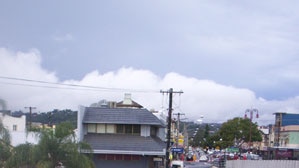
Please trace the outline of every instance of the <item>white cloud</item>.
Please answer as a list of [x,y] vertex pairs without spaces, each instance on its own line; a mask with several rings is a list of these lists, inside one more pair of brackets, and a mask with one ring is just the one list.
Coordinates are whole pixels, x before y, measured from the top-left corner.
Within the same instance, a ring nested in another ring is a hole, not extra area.
[[[184,76],[174,72],[170,72],[163,77],[160,77],[150,71],[142,69],[135,69],[131,67],[124,67],[114,71],[101,73],[96,70],[87,74],[80,80],[67,80],[60,82],[54,72],[50,72],[41,67],[41,55],[36,49],[25,52],[16,52],[10,51],[4,48],[0,48],[0,76],[20,78],[44,81],[52,83],[69,84],[100,87],[103,89],[82,88],[74,87],[71,90],[68,86],[40,83],[34,83],[26,81],[19,81],[0,78],[0,98],[4,99],[8,103],[8,107],[12,110],[25,110],[24,106],[33,106],[37,107],[37,111],[43,112],[52,110],[56,108],[61,109],[70,109],[77,110],[78,105],[89,105],[102,99],[117,101],[122,101],[124,93],[131,92],[133,99],[144,106],[149,109],[164,110],[168,109],[168,104],[167,95],[160,93],[159,90],[167,90],[172,87],[175,91],[183,91],[183,94],[174,94],[173,104],[174,112],[178,112],[185,113],[185,117],[194,121],[200,118],[202,114],[204,117],[204,122],[222,122],[235,117],[243,117],[246,109],[253,107],[259,109],[261,118],[256,120],[264,124],[274,123],[274,119],[273,112],[282,111],[295,113],[299,113],[299,97],[294,97],[279,101],[269,101],[262,98],[257,98],[254,92],[245,88],[237,88],[233,86],[228,86],[217,83],[213,81]],[[38,85],[43,87],[31,86]]]

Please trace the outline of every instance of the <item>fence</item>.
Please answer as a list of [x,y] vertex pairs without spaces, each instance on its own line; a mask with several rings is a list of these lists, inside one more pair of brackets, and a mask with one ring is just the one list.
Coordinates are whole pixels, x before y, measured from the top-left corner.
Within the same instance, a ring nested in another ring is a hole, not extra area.
[[226,162],[226,168],[241,168],[239,167],[246,168],[299,168],[299,161],[295,160],[229,160],[227,161]]

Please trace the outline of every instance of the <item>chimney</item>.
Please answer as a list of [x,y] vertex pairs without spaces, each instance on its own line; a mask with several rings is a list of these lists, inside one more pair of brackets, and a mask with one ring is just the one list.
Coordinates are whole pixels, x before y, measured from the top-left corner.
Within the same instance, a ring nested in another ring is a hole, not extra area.
[[133,103],[131,98],[131,94],[129,93],[125,93],[123,104],[126,105],[132,105]]

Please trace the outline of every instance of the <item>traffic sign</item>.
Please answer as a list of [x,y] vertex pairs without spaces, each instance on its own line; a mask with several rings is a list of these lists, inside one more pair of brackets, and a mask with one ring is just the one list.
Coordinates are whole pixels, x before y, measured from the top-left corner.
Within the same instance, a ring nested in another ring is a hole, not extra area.
[[179,153],[183,153],[184,149],[182,148],[171,148],[171,151],[174,152]]

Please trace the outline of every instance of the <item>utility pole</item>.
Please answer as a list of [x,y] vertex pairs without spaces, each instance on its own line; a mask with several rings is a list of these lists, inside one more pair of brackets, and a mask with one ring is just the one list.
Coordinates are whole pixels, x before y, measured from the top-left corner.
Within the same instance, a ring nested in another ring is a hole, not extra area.
[[29,128],[31,131],[32,121],[32,110],[37,108],[35,107],[28,106],[30,107],[25,107],[25,109],[29,109],[29,114],[30,112],[29,117]]
[[186,115],[183,113],[174,113],[174,115],[177,115],[177,121],[178,119],[177,124],[177,132],[176,143],[176,147],[178,147],[178,138],[180,130],[180,116],[182,115]]
[[[176,143],[176,148],[180,147],[179,146],[179,142],[178,144],[179,139],[180,127],[180,116],[182,115],[186,115],[183,113],[174,113],[174,115],[177,115],[177,128]],[[181,154],[176,153],[176,159],[178,159],[180,155]]]
[[252,125],[253,113],[256,112],[256,118],[259,118],[258,110],[256,109],[251,109],[253,108],[249,109],[248,109],[245,111],[245,118],[247,118],[247,114],[246,113],[250,113],[250,132],[249,143],[249,147],[251,151],[252,149],[251,150],[252,145],[252,141],[251,143],[252,139]]
[[167,91],[159,91],[162,93],[168,93],[169,95],[169,100],[168,117],[167,134],[167,138],[166,155],[166,168],[169,168],[170,164],[170,157],[169,159],[170,153],[170,145],[171,131],[172,115],[172,103],[173,93],[184,93],[181,91],[173,91],[173,88],[171,88]]

